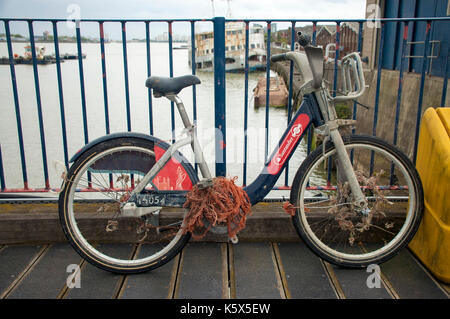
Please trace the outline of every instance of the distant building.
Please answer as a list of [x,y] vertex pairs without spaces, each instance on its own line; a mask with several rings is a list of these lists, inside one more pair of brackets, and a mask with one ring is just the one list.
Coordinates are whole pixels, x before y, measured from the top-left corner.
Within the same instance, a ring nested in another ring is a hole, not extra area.
[[[345,22],[340,25],[340,56],[342,57],[349,53],[357,50],[359,28],[358,23],[351,23]],[[336,34],[337,28],[335,24],[330,24],[328,25],[318,25],[316,28],[316,45],[325,49],[328,44],[334,44],[336,41]],[[290,44],[291,40],[291,28],[278,31],[276,39],[277,42],[284,42]],[[295,27],[295,42],[299,41],[297,33],[300,31],[304,34],[308,35],[312,37],[314,31],[312,24],[307,26],[299,27]],[[334,57],[334,48],[330,57]],[[297,49],[303,50],[297,45]]]

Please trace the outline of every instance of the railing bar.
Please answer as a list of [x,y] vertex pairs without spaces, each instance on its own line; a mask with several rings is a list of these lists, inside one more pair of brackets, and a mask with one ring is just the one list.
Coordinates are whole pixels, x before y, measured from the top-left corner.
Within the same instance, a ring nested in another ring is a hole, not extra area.
[[34,38],[33,26],[31,21],[28,23],[30,39],[30,44],[32,56],[35,87],[36,99],[39,126],[41,145],[42,156],[44,175],[45,182],[45,186],[48,190],[50,188],[48,176],[47,156],[45,140],[44,123],[43,124],[42,106],[41,101],[39,80],[37,63],[36,50]]
[[[423,17],[419,18],[388,18],[366,19],[341,19],[338,21],[345,22],[390,22],[413,21],[449,21],[450,17]],[[3,21],[19,21],[54,22],[52,21],[61,22],[70,21],[77,22],[75,21],[86,22],[98,22],[98,19],[81,19],[73,20],[64,18],[58,19],[30,18],[19,18],[7,17],[5,18],[0,18]],[[271,19],[272,22],[309,22],[314,21],[319,23],[326,22],[336,22],[336,19],[313,19],[315,20],[307,19]],[[167,19],[127,19],[128,22],[167,22]],[[214,18],[209,19],[172,19],[169,21],[180,22],[188,22],[193,21],[200,22],[204,22],[208,21],[213,22]],[[101,19],[105,22],[121,22],[125,19]],[[267,19],[256,19],[246,19],[246,21],[253,22],[266,22]],[[242,19],[226,19],[227,22],[242,22]]]
[[28,189],[27,169],[26,165],[25,156],[21,118],[19,101],[18,94],[16,77],[11,39],[10,33],[9,22],[5,20],[5,31],[7,43],[9,59],[11,77],[15,109],[17,128],[18,134],[19,147],[21,160],[22,176],[24,187],[24,189]]
[[383,57],[384,41],[385,28],[385,24],[383,22],[381,25],[380,43],[379,52],[378,50],[377,69],[377,79],[375,92],[375,100],[374,109],[373,122],[372,135],[375,136],[377,135],[378,113],[378,108],[380,101],[380,97],[381,77]]
[[[196,65],[195,52],[196,54],[195,47],[195,22],[191,20],[191,63],[192,75],[196,75]],[[192,85],[193,103],[193,116],[194,130],[197,131],[197,104],[196,89],[196,85]],[[194,168],[197,174],[198,174],[198,164],[195,160],[194,167]]]
[[[9,17],[5,18],[0,18],[1,21],[22,21],[27,22],[31,21],[40,22],[65,22],[67,21],[76,23],[77,22],[99,22],[99,19],[68,19],[64,18],[62,19],[56,18],[58,19],[35,18],[18,18]],[[121,22],[125,21],[130,22],[167,22],[167,19],[125,19],[127,20],[121,19],[101,19],[101,21],[106,22]],[[198,22],[213,21],[213,19],[170,19],[170,21],[181,22],[187,22],[194,21]]]
[[[292,117],[292,107],[293,88],[294,66],[293,61],[290,61],[289,82],[289,86],[288,107],[288,111],[287,124],[288,126],[290,122]],[[295,42],[295,22],[291,22],[291,46],[290,50],[294,52]],[[288,186],[289,182],[289,162],[286,163],[285,174],[285,186]]]
[[85,144],[88,144],[89,140],[88,135],[87,112],[86,105],[85,88],[84,81],[84,74],[82,58],[81,34],[80,29],[80,25],[77,21],[76,31],[77,45],[78,57],[78,61],[80,80],[80,88],[82,108],[83,121],[84,135],[84,140]]
[[248,82],[249,62],[248,57],[249,59],[249,22],[245,22],[245,59],[244,88],[244,153],[243,176],[243,185],[245,186],[247,182],[247,166],[248,138],[247,134],[248,124]]
[[[312,125],[308,127],[307,144],[307,154],[309,155],[311,152],[313,139],[314,131],[313,127]],[[317,29],[317,23],[315,22],[313,22],[313,28],[312,41],[313,45],[316,45]],[[307,186],[309,186],[309,181],[308,179]]]
[[[405,59],[403,56],[406,48],[408,35],[408,23],[402,22],[401,26],[403,30],[403,38],[402,45],[400,53],[400,60],[398,88],[395,119],[394,125],[393,144],[397,146],[398,130],[401,102],[403,83],[403,75]],[[392,185],[394,182],[394,176],[395,164],[391,161],[390,178],[390,184]]]
[[68,149],[66,129],[65,112],[63,93],[62,81],[61,70],[60,56],[58,36],[57,27],[57,22],[53,22],[53,31],[55,51],[56,65],[57,75],[58,87],[60,107],[60,113],[62,133],[63,144],[64,158],[64,162],[67,169],[68,167]]
[[[88,134],[87,112],[85,92],[84,78],[84,74],[82,58],[81,34],[81,27],[79,21],[76,21],[76,36],[77,42],[78,62],[79,68],[80,84],[80,88],[82,108],[83,121],[84,137],[84,141],[87,145],[89,141]],[[91,179],[91,173],[87,172],[88,180],[90,183]]]
[[[169,76],[173,78],[173,49],[172,28],[172,21],[168,21],[168,35],[169,55]],[[175,143],[175,121],[174,102],[172,101],[170,102],[171,108],[171,116],[172,136],[172,143]]]
[[337,96],[336,95],[337,89],[338,66],[339,55],[340,45],[340,23],[338,20],[336,23],[335,48],[335,61],[334,66],[333,85],[333,97]]
[[215,137],[215,170],[216,176],[226,176],[226,84],[225,61],[225,19],[221,17],[215,17],[214,22],[214,89]]
[[[362,47],[362,40],[363,24],[361,21],[359,24],[358,37],[357,50],[361,55]],[[352,119],[355,120],[356,120],[357,116],[357,102],[356,99],[353,105]],[[352,149],[350,153],[350,159],[352,164],[353,164],[354,150]],[[352,134],[354,134],[356,133],[356,129],[354,126],[352,129]]]
[[[388,22],[415,21],[433,21],[450,20],[450,17],[424,17],[422,18],[388,18],[366,19],[338,19],[340,20],[332,19],[313,19],[315,20],[309,19],[270,19],[271,22],[293,22],[291,21],[300,22],[309,22],[314,21],[318,23],[331,22],[357,22],[355,23],[364,22],[372,22],[370,23],[377,22]],[[267,22],[267,19],[258,19],[246,19],[246,21],[255,22]],[[226,22],[242,22],[242,19],[227,19]]]
[[425,84],[425,77],[427,66],[427,53],[429,45],[430,37],[431,22],[427,20],[426,32],[426,36],[424,50],[422,68],[420,85],[418,106],[416,123],[415,138],[414,142],[413,159],[414,164],[416,163],[417,151],[418,142],[419,136],[419,132],[421,120],[422,110],[423,96]]
[[[338,72],[338,65],[340,46],[340,21],[336,21],[336,25],[335,46],[335,58],[334,65],[333,86],[333,97],[337,96],[336,95],[337,90]],[[327,183],[330,183],[331,179],[332,158],[331,155],[328,159],[327,178]]]
[[[309,155],[311,151],[312,147],[312,140],[314,132],[312,125],[308,128],[307,143],[307,154]],[[317,27],[316,22],[313,22],[313,26],[312,43],[314,45],[316,45],[316,33]]]
[[404,22],[402,22],[403,34],[403,38],[401,50],[400,55],[400,63],[399,78],[397,99],[396,108],[396,112],[394,128],[393,144],[395,145],[397,144],[398,130],[398,126],[400,110],[402,93],[403,81],[404,63],[405,59],[403,55],[405,51],[408,34],[408,26],[409,25]]
[[315,45],[316,45],[317,37],[317,22],[315,21],[313,21],[313,27],[312,40],[312,44]]
[[448,81],[449,65],[450,65],[449,61],[450,55],[450,47],[449,50],[447,52],[447,56],[444,71],[445,72],[443,85],[443,89],[441,101],[441,107],[445,107]]
[[[150,29],[149,22],[145,22],[146,28],[146,51],[147,71],[147,77],[151,77],[151,60],[150,39]],[[153,110],[152,99],[151,90],[152,89],[148,88],[148,92],[149,112],[149,125],[150,135],[153,135],[154,131],[153,124]]]
[[[378,54],[377,65],[377,72],[376,89],[374,107],[374,113],[373,128],[372,132],[373,136],[376,136],[376,130],[377,128],[378,116],[379,100],[380,90],[382,67],[383,52],[384,48],[385,28],[385,24],[381,23],[380,45]],[[374,153],[372,150],[371,154],[370,167],[370,177],[373,173],[374,159]]]
[[0,146],[0,183],[1,189],[3,192],[6,188],[6,184],[5,181],[4,172],[2,156],[1,144]]
[[131,118],[129,89],[128,70],[127,54],[126,33],[126,22],[122,20],[122,39],[123,55],[124,69],[125,95],[126,101],[127,123],[127,130],[131,132]]
[[104,27],[103,22],[99,22],[100,42],[101,53],[102,73],[103,92],[104,102],[105,127],[106,134],[110,134],[110,127],[109,115],[108,98],[107,83],[106,60],[105,48],[104,37]]
[[[100,44],[101,52],[102,74],[103,91],[104,101],[105,128],[106,134],[110,134],[110,130],[109,111],[108,102],[107,83],[106,60],[105,48],[104,41],[104,26],[102,21],[100,21],[99,24]],[[109,174],[109,183],[111,188],[115,187],[114,186],[114,182],[112,174]]]
[[[357,51],[361,53],[362,47],[362,39],[363,27],[363,23],[360,22],[359,25],[358,36]],[[356,100],[353,105],[353,110],[352,119],[355,120],[356,120],[357,116],[357,105]],[[355,134],[356,130],[353,126],[352,130],[352,134]]]
[[268,155],[269,129],[269,108],[270,100],[269,102],[270,94],[269,96],[270,90],[270,60],[271,32],[271,22],[267,20],[267,43],[266,66],[266,98],[265,121],[265,150],[264,161],[267,162]]

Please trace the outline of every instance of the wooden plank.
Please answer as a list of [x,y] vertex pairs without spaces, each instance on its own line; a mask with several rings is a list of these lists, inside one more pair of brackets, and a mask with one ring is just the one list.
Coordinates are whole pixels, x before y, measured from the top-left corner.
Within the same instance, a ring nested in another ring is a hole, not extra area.
[[429,274],[418,264],[413,256],[407,249],[403,249],[399,254],[380,266],[382,271],[391,283],[401,298],[410,298],[414,299],[419,298],[430,298],[434,299],[447,298],[446,294]]
[[20,279],[21,274],[29,267],[36,258],[36,254],[42,253],[43,246],[8,246],[3,248],[0,252],[0,296],[5,296],[8,292],[8,288],[12,288],[11,286],[16,280]]
[[380,277],[380,288],[375,287],[369,288],[367,281],[369,276],[375,274],[372,272],[367,272],[366,268],[362,269],[356,269],[344,268],[337,266],[333,265],[332,269],[339,283],[346,298],[351,299],[392,299],[392,297],[384,285],[384,284]]
[[270,243],[259,242],[257,243],[240,243],[233,247],[234,253],[235,294],[237,299],[246,298],[250,299],[257,298],[268,298],[279,299],[281,296],[275,272],[275,268],[272,259],[272,248]]
[[221,253],[221,246],[217,243],[190,243],[183,250],[183,257],[177,284],[175,298],[186,299],[184,298],[205,299],[217,299],[223,297],[223,272]]
[[285,277],[290,298],[304,298],[311,299],[318,298],[335,299],[337,297],[319,258],[311,252],[307,246],[303,243],[276,243],[280,253],[281,261]]
[[287,299],[288,294],[287,289],[286,281],[283,275],[284,273],[284,269],[282,265],[280,255],[278,249],[273,242],[272,244],[271,242],[272,254],[272,261],[274,266],[276,279],[278,288],[282,299]]
[[[116,291],[124,276],[106,271],[88,263],[85,263],[81,270],[80,278],[81,282],[81,288],[76,288],[68,289],[65,298],[70,299],[77,299],[81,298],[92,299],[102,299],[114,297]],[[130,258],[136,247],[132,244],[105,244],[103,245],[99,245],[102,252],[118,258]]]
[[222,269],[222,298],[225,299],[230,299],[231,297],[231,284],[229,262],[229,244],[225,243],[221,243],[220,245],[221,249]]
[[37,262],[26,276],[14,289],[8,297],[9,298],[29,299],[36,298],[53,299],[57,297],[65,286],[67,278],[70,274],[66,271],[69,264],[80,264],[81,258],[69,244],[63,243],[65,244],[56,244],[50,247],[43,257]]
[[[154,270],[140,274],[134,275],[127,275],[120,293],[118,297],[126,299],[147,299],[151,298],[154,299],[171,298],[173,294],[174,282],[178,271],[179,255],[166,264]],[[156,247],[151,247],[154,245],[142,245],[139,247],[138,254],[139,258],[143,256],[148,256],[156,251]]]
[[[37,243],[43,243],[62,242],[66,240],[62,231],[57,210],[57,204],[33,204],[2,204],[0,212],[0,242],[4,244]],[[247,221],[246,227],[240,234],[240,241],[255,241],[259,240],[282,241],[298,241],[299,239],[290,218],[282,209],[280,203],[260,203],[252,208],[252,214]],[[91,239],[97,242],[111,242],[111,238],[107,238],[108,234],[103,231],[105,223],[111,217],[106,214],[93,216],[89,213],[79,215],[85,226],[89,225],[91,232]],[[135,223],[130,219],[121,221],[121,231],[114,232],[114,239],[118,242],[131,242],[130,234],[135,234],[134,230],[130,232],[131,227],[135,227]],[[160,218],[170,220],[186,212],[173,208],[161,213]],[[209,233],[200,241],[228,242],[227,236]],[[95,211],[99,204],[80,204],[88,211]]]

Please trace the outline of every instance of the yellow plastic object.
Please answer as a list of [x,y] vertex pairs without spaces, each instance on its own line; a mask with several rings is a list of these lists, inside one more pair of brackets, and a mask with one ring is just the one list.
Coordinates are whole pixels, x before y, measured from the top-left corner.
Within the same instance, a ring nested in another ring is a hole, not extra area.
[[450,108],[428,108],[423,116],[420,132],[416,166],[423,184],[425,204],[425,209],[423,218],[417,233],[411,242],[409,246],[414,253],[431,272],[439,279],[450,284]]

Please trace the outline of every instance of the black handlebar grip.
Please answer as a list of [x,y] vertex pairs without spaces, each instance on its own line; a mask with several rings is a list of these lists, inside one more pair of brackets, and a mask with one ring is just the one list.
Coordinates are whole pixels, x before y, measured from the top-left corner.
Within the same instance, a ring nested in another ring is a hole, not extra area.
[[284,61],[286,60],[286,54],[284,53],[282,54],[272,55],[271,58],[271,62],[275,62]]
[[303,34],[302,32],[298,32],[298,42],[301,46],[305,47],[306,46],[311,42],[311,38],[307,35]]

